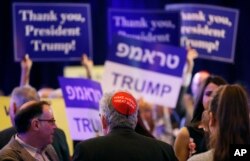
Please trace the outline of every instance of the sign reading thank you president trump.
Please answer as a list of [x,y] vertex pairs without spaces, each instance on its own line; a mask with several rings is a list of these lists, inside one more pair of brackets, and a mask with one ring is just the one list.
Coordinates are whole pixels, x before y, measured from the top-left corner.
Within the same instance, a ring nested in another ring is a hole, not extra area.
[[26,53],[33,59],[31,60],[38,61],[79,61],[83,53],[85,53],[90,57],[92,57],[92,43],[91,30],[90,7],[88,4],[54,3],[13,3],[13,25],[14,45],[15,61],[21,61]]

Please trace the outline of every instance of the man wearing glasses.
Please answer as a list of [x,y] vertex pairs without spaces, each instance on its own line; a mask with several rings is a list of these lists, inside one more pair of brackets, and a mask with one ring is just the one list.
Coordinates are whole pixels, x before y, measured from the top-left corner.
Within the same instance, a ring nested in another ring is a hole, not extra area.
[[[9,115],[13,126],[14,126],[14,119],[15,115],[23,104],[29,101],[37,101],[41,100],[37,92],[33,87],[29,86],[23,86],[21,87],[16,87],[12,92],[10,102]],[[57,128],[55,130],[54,137],[52,145],[56,151],[60,161],[68,161],[70,160],[69,153],[69,149],[66,141],[66,137],[64,132],[61,129]],[[2,148],[8,143],[12,136],[16,134],[16,131],[14,127],[11,127],[0,132],[0,149]]]
[[0,161],[9,160],[13,160],[28,161],[32,160],[45,161],[59,161],[58,157],[54,149],[51,145],[53,138],[56,126],[52,110],[49,103],[45,101],[29,101],[21,106],[20,110],[17,113],[14,118],[14,124],[17,131],[17,134],[13,136],[9,142],[0,152]]

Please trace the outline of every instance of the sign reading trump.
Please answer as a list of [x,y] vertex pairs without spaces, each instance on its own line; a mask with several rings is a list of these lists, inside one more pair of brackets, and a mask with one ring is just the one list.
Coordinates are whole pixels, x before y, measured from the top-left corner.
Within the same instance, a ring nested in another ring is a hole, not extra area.
[[94,137],[99,136],[101,128],[101,125],[99,115],[99,102],[102,96],[102,92],[101,87],[99,83],[91,80],[80,78],[66,78],[60,77],[59,79],[60,85],[62,89],[63,94],[65,103],[67,108],[66,109],[69,125],[71,136],[73,140],[83,140]]
[[19,61],[23,59],[24,55],[27,54],[35,61],[61,61],[65,60],[70,61],[80,60],[83,53],[85,53],[90,57],[92,57],[92,44],[91,29],[90,8],[88,4],[46,3],[13,3],[13,28],[15,56],[15,61]]
[[166,10],[171,11],[180,11],[181,15],[181,46],[190,46],[198,51],[200,58],[208,59],[217,61],[230,62],[234,62],[234,56],[236,36],[237,31],[238,19],[239,12],[235,9],[228,8],[209,5],[189,4],[173,4],[171,5],[166,5]]
[[138,98],[142,97],[149,102],[174,108],[176,104],[179,93],[180,87],[182,83],[182,74],[186,58],[186,53],[185,49],[163,44],[153,43],[148,43],[143,41],[139,41],[121,37],[117,37],[114,41],[108,59],[105,64],[104,74],[103,76],[102,87],[105,92],[116,89],[122,89],[130,91]]

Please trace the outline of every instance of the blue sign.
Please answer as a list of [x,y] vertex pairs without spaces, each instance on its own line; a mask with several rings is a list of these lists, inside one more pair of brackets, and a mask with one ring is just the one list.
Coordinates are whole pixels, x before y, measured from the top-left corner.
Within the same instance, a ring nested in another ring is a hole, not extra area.
[[109,45],[111,45],[114,37],[118,35],[127,38],[135,39],[136,40],[150,42],[154,42],[179,46],[180,24],[180,16],[179,12],[173,11],[161,11],[157,10],[153,11],[141,10],[130,10],[112,9],[108,9],[108,20],[109,28],[108,26],[109,32]]
[[88,4],[54,3],[13,3],[13,23],[14,47],[15,61],[21,61],[25,54],[30,54],[29,55],[33,61],[79,61],[83,53],[87,54],[90,57],[92,57],[92,37],[90,11],[90,7]]
[[102,79],[102,88],[104,92],[111,91],[115,89],[119,89],[128,90],[133,93],[135,97],[139,99],[142,97],[150,103],[155,104],[166,106],[171,108],[175,108],[181,86],[183,81],[182,76],[184,65],[186,61],[186,50],[183,48],[157,43],[148,42],[135,40],[118,36],[113,39],[113,44],[110,50],[111,51],[109,55],[108,59],[105,63],[105,67],[104,72]]
[[101,85],[97,82],[91,80],[80,78],[65,78],[61,77],[59,78],[60,86],[61,86],[65,102],[67,108],[89,108],[98,110],[99,108],[99,102],[102,96],[102,92]]
[[117,36],[113,41],[111,52],[113,54],[109,54],[108,60],[122,64],[152,71],[175,76],[182,77],[183,72],[183,68],[185,64],[186,60],[186,51],[184,48],[174,47],[176,46],[167,45],[156,43],[149,43],[141,41],[135,40],[130,39]]
[[233,9],[215,6],[209,5],[187,4],[174,4],[172,5],[166,5],[166,10],[171,11],[181,11],[181,18],[182,22],[181,27],[181,46],[190,46],[194,48],[198,51],[200,58],[210,59],[212,60],[228,62],[234,62],[235,46],[239,13],[238,9]]

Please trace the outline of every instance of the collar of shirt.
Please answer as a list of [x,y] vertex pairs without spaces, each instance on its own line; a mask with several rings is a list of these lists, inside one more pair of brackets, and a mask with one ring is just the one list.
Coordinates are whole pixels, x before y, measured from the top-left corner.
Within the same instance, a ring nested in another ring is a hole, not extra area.
[[26,151],[28,151],[30,155],[34,158],[37,158],[39,154],[41,158],[44,158],[41,160],[48,160],[47,156],[46,156],[44,148],[43,150],[41,150],[30,145],[26,143],[17,136],[19,135],[15,135],[15,140],[19,143],[24,147]]

